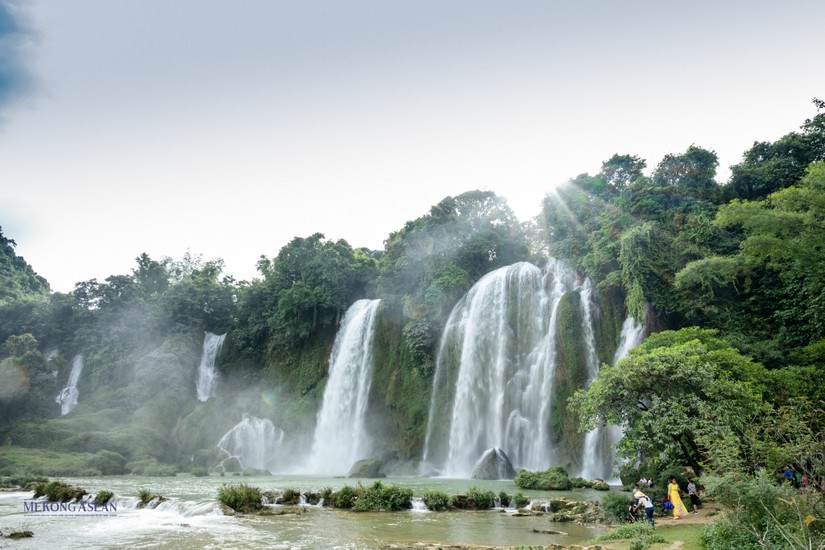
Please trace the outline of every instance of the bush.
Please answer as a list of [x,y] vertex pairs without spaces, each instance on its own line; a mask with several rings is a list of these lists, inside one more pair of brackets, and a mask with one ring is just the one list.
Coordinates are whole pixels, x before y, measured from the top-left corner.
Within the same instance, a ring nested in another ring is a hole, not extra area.
[[423,494],[423,500],[428,509],[432,511],[443,511],[450,508],[450,499],[446,492],[438,490],[426,490]]
[[468,500],[472,508],[479,510],[485,510],[493,508],[496,495],[492,490],[485,490],[479,489],[473,486],[468,489],[467,496]]
[[245,513],[255,512],[263,508],[262,499],[262,494],[259,488],[243,484],[223,484],[218,491],[218,500],[223,504],[236,512]]
[[515,503],[516,508],[523,508],[528,505],[531,500],[520,492],[517,492],[513,497],[514,505]]
[[394,485],[384,486],[381,481],[375,481],[373,485],[368,488],[359,487],[359,494],[354,506],[354,511],[396,511],[411,508],[412,490]]
[[601,498],[600,505],[600,509],[602,520],[610,524],[622,523],[628,521],[628,512],[631,501],[628,495],[616,493],[608,493]]
[[575,477],[570,480],[574,488],[593,488],[593,482],[580,477]]
[[55,481],[36,483],[34,487],[34,498],[46,496],[50,502],[68,502],[72,500],[79,501],[88,492],[81,488],[71,486],[64,482],[55,480]]
[[331,494],[332,506],[336,508],[348,509],[352,509],[358,496],[355,489],[351,486],[345,485],[338,491]]
[[301,494],[300,491],[290,488],[286,488],[282,493],[282,494],[277,502],[280,504],[289,505],[298,505]]
[[603,491],[609,491],[610,489],[609,485],[604,481],[599,479],[592,481],[592,487],[594,490]]
[[514,481],[517,487],[522,489],[543,490],[569,490],[573,488],[573,484],[564,468],[560,466],[556,466],[542,472],[532,472],[525,470],[521,470],[516,476]]
[[192,476],[197,477],[207,477],[209,474],[208,469],[204,467],[198,466],[194,466],[196,467],[191,468],[190,473]]
[[94,504],[97,506],[103,506],[107,504],[113,498],[114,494],[110,491],[103,490],[97,493],[94,500]]

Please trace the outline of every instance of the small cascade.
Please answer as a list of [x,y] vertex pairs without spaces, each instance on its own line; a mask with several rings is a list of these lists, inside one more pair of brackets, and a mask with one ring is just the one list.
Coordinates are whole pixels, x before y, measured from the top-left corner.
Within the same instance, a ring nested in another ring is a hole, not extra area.
[[371,450],[371,441],[365,426],[365,417],[372,376],[372,344],[375,328],[375,320],[380,300],[365,300],[357,300],[346,312],[335,340],[330,359],[329,376],[325,389],[321,408],[318,414],[311,453],[308,462],[309,472],[317,474],[345,475],[356,460],[365,458]]
[[215,365],[226,336],[226,334],[218,335],[209,332],[205,332],[203,344],[203,349],[197,375],[196,385],[197,397],[200,401],[205,402],[211,397],[215,395],[218,378],[218,373]]
[[421,497],[413,497],[411,500],[411,510],[414,512],[428,512],[429,510]]
[[278,466],[278,452],[284,437],[284,432],[274,426],[271,421],[245,414],[242,420],[224,435],[217,444],[219,455],[219,462],[217,468],[223,471],[242,471],[251,468],[273,472]]
[[84,359],[82,354],[77,354],[73,359],[69,378],[66,386],[58,395],[55,400],[61,407],[61,415],[64,416],[70,413],[77,404],[79,393],[77,387],[78,382],[84,367]]
[[544,271],[526,261],[498,269],[483,276],[456,305],[448,318],[438,352],[423,461],[448,477],[469,478],[480,456],[489,448],[500,447],[506,452],[516,469],[543,470],[553,464],[554,457],[547,419],[552,403],[552,392],[556,363],[556,330],[558,306],[564,294],[575,290],[576,276],[563,262],[550,259]]

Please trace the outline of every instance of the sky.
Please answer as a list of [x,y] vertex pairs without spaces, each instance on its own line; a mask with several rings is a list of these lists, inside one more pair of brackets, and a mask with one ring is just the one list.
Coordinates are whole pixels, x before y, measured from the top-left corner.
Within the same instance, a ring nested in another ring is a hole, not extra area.
[[261,254],[271,258],[293,238],[317,233],[376,250],[407,221],[420,217],[445,197],[480,188],[504,196],[522,221],[536,216],[546,192],[580,173],[595,174],[614,153],[639,155],[652,170],[665,154],[684,152],[692,143],[718,152],[721,182],[754,141],[776,140],[816,113],[811,98],[825,98],[825,2],[818,0],[759,1],[569,0],[517,1],[461,0],[373,1],[153,0],[0,0],[0,226],[22,257],[59,292],[70,292],[77,282],[131,273],[139,254],[179,260],[187,253],[225,261],[227,274],[249,281]]

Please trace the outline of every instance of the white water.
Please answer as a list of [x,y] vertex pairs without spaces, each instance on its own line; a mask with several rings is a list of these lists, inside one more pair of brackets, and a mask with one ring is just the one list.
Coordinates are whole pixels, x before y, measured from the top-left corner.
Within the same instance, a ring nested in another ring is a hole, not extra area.
[[[505,451],[516,469],[544,470],[552,464],[554,457],[547,420],[551,404],[556,358],[556,328],[558,304],[564,294],[575,289],[575,275],[564,263],[552,259],[544,272],[534,265],[524,262],[495,270],[478,281],[452,311],[444,331],[438,355],[423,462],[436,466],[443,475],[461,478],[469,477],[478,458],[490,447],[500,447]],[[436,417],[437,401],[444,398],[449,372],[458,368],[455,384],[445,453],[434,440],[444,420]]]
[[[599,478],[611,482],[618,482],[617,476],[612,475],[614,461],[616,456],[615,445],[623,436],[621,429],[617,426],[606,426],[597,428],[587,433],[585,440],[584,455],[584,467],[581,476],[587,479]],[[626,356],[629,351],[642,342],[645,330],[644,326],[638,323],[632,316],[628,316],[623,323],[619,344],[611,364],[615,365]],[[592,382],[594,377],[587,382]]]
[[244,415],[243,419],[223,436],[217,444],[220,462],[216,469],[224,471],[229,467],[237,461],[241,471],[251,468],[273,472],[279,470],[279,452],[284,436],[284,432],[274,426],[271,421],[248,415]]
[[[582,469],[580,476],[586,479],[606,479],[610,474],[612,466],[610,459],[610,453],[605,451],[603,443],[604,429],[597,427],[586,434],[584,439],[582,457]],[[589,386],[598,376],[599,364],[595,346],[595,338],[593,330],[591,306],[592,296],[592,288],[589,280],[586,280],[580,291],[581,299],[580,303],[583,322],[583,333],[585,338],[587,375],[585,386]]]
[[335,340],[330,359],[329,375],[317,421],[310,457],[307,462],[309,472],[319,474],[345,475],[354,462],[367,457],[371,451],[371,439],[365,428],[365,417],[372,374],[372,343],[375,330],[375,320],[380,300],[365,300],[358,300],[347,310]]
[[209,332],[205,332],[203,344],[203,349],[198,371],[198,375],[196,383],[197,398],[204,403],[211,397],[215,395],[218,378],[218,373],[215,367],[216,361],[222,347],[226,334],[218,335]]
[[[114,492],[117,511],[104,517],[81,515],[56,516],[24,513],[24,500],[32,497],[32,492],[0,493],[0,528],[5,534],[14,529],[31,529],[34,538],[11,541],[0,539],[0,547],[19,549],[65,548],[102,549],[116,548],[235,549],[343,548],[356,549],[399,547],[412,548],[422,539],[446,546],[493,546],[502,547],[582,544],[605,530],[599,526],[566,525],[567,535],[552,535],[532,531],[548,528],[545,517],[513,518],[497,511],[481,512],[462,511],[431,513],[410,510],[360,514],[328,507],[302,506],[302,513],[273,516],[222,515],[216,497],[219,489],[224,483],[240,482],[278,493],[288,488],[317,493],[327,486],[337,490],[352,480],[296,476],[226,477],[215,476],[199,477],[180,474],[174,477],[108,476],[63,479],[92,492],[107,490]],[[448,494],[465,494],[471,485],[485,490],[513,492],[512,481],[468,481],[410,478],[390,478],[384,482],[411,488],[415,497],[420,497],[426,489],[442,490]],[[568,492],[542,492],[541,499],[564,497],[580,499],[598,499],[601,493],[583,488],[572,495]],[[136,496],[141,488],[165,496],[166,501],[139,508]]]
[[78,402],[79,393],[77,387],[78,382],[84,367],[84,359],[82,354],[77,354],[73,359],[69,378],[66,386],[58,395],[55,400],[61,407],[61,415],[64,416],[70,413]]

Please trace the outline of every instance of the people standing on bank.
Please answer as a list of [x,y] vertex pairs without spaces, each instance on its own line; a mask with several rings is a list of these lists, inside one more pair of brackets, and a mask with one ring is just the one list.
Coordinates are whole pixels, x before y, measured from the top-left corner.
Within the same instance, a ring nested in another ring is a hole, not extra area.
[[688,478],[688,484],[687,488],[690,499],[692,506],[693,513],[694,515],[698,514],[698,508],[701,504],[699,497],[697,488],[692,479]]
[[651,526],[655,527],[654,520],[654,505],[651,499],[646,495],[640,492],[639,491],[639,496],[635,507],[634,512],[640,508],[643,508],[645,512],[645,519],[650,522]]
[[681,499],[680,490],[675,478],[671,478],[668,487],[668,493],[669,499],[673,506],[673,515],[675,519],[680,519],[687,516],[688,512]]

